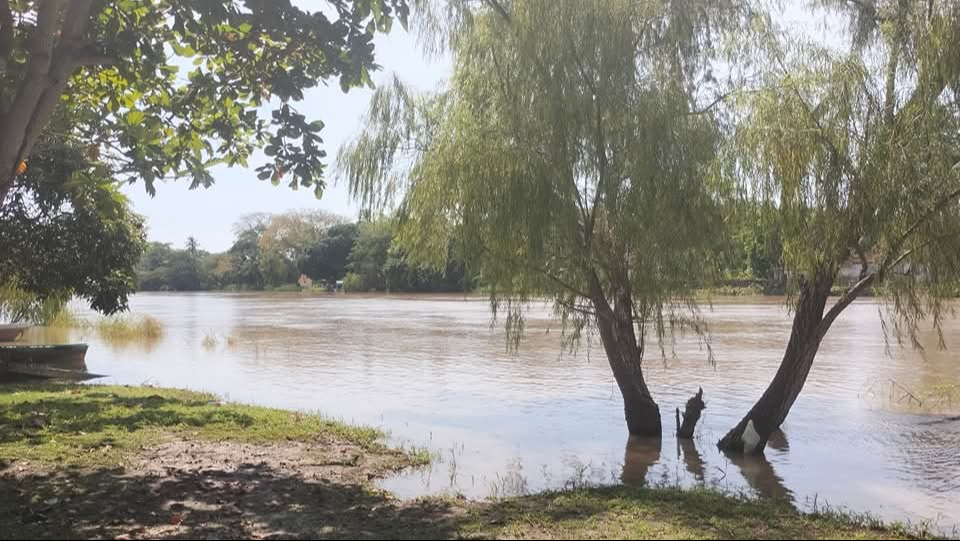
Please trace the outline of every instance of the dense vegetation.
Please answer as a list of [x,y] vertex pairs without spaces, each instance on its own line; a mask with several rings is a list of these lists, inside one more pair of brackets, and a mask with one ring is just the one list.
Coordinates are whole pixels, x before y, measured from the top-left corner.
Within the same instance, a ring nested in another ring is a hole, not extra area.
[[200,248],[192,236],[182,250],[160,242],[151,242],[137,267],[138,289],[145,291],[190,291],[220,289],[258,290],[263,289],[333,289],[339,281],[346,291],[427,292],[468,291],[473,283],[454,260],[450,260],[445,269],[438,270],[409,262],[395,241],[396,229],[394,222],[386,219],[350,224],[344,218],[320,211],[292,211],[275,215],[255,214],[244,217],[235,227],[235,240],[230,249],[222,253],[210,253]]
[[[323,121],[307,118],[295,108],[307,90],[335,81],[344,90],[371,84],[370,73],[375,70],[373,36],[390,30],[395,20],[405,26],[409,9],[405,0],[335,0],[302,8],[289,1],[75,0],[0,0],[0,318],[44,320],[73,295],[87,300],[93,309],[110,314],[124,309],[135,284],[134,267],[144,249],[144,225],[118,191],[118,184],[139,182],[153,195],[156,181],[188,178],[192,187],[206,187],[215,182],[209,170],[216,165],[256,167],[258,179],[311,189],[319,196],[324,186]],[[151,254],[151,261],[170,270],[171,278],[151,277],[172,288],[204,287],[200,248],[193,242],[185,256],[172,252]]]

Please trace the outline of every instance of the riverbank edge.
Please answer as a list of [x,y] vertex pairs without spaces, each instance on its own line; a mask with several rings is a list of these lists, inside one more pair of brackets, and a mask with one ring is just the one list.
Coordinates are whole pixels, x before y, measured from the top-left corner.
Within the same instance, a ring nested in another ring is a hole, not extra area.
[[829,510],[803,515],[782,502],[746,498],[705,489],[611,487],[547,493],[493,501],[469,502],[454,498],[425,498],[403,502],[373,485],[377,478],[430,460],[424,450],[387,448],[382,432],[304,413],[225,402],[211,394],[162,388],[44,383],[17,383],[0,385],[0,521],[8,526],[2,537],[11,539],[42,538],[252,538],[261,537],[304,538],[548,538],[909,538],[930,536],[926,530]]

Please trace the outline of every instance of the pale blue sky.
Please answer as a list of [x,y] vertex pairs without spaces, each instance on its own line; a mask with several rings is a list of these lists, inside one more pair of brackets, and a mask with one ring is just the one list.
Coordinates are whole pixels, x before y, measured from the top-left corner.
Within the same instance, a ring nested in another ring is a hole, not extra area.
[[[315,208],[336,212],[352,217],[356,216],[356,206],[351,204],[345,186],[333,185],[332,162],[341,143],[356,134],[372,91],[368,89],[354,89],[345,94],[340,89],[336,80],[329,86],[316,89],[307,93],[304,100],[295,106],[310,119],[321,119],[327,124],[321,133],[328,156],[327,190],[319,201],[314,197],[312,189],[295,191],[282,184],[278,186],[257,179],[254,167],[248,169],[220,167],[214,169],[215,185],[207,189],[188,190],[189,180],[157,184],[157,195],[153,198],[146,194],[142,182],[122,188],[130,196],[135,210],[147,218],[149,239],[182,246],[188,236],[194,235],[205,250],[222,251],[231,247],[233,239],[232,225],[240,216],[253,212],[277,212],[297,208]],[[434,89],[446,79],[451,69],[449,59],[426,59],[412,36],[397,25],[390,34],[376,36],[376,61],[384,68],[374,74],[374,82],[381,82],[393,71],[409,84],[425,89]]]
[[[149,197],[140,183],[125,187],[124,191],[130,196],[135,210],[147,218],[149,239],[183,246],[188,236],[195,236],[205,250],[222,251],[231,247],[233,239],[232,225],[243,215],[254,212],[278,212],[300,208],[317,208],[355,217],[356,205],[351,202],[345,187],[334,183],[332,167],[335,154],[340,145],[357,133],[372,90],[363,88],[343,93],[335,80],[329,86],[315,89],[307,94],[304,101],[295,105],[310,119],[321,119],[327,124],[321,133],[328,153],[327,190],[321,199],[315,199],[312,190],[293,190],[282,184],[278,186],[257,179],[254,167],[248,169],[220,167],[214,169],[215,185],[207,189],[188,190],[189,181],[158,183],[156,198]],[[409,85],[428,90],[437,88],[450,75],[451,65],[448,56],[439,59],[425,57],[412,34],[405,32],[397,25],[390,34],[376,36],[376,61],[384,68],[372,77],[377,84],[394,72]],[[783,25],[819,40],[831,40],[836,21],[816,20],[803,10],[804,0],[785,0],[776,15]]]

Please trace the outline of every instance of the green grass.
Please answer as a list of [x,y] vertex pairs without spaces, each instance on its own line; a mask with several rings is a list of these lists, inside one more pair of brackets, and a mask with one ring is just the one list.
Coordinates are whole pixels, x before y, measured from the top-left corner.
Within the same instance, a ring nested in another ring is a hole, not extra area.
[[706,489],[689,490],[617,487],[602,489],[592,489],[537,495],[505,500],[475,509],[460,531],[469,536],[521,539],[526,538],[600,539],[843,539],[908,538],[917,534],[897,525],[886,527],[874,519],[835,512],[802,514],[783,502],[772,500],[758,500],[728,495]]
[[95,325],[98,334],[105,340],[125,341],[130,340],[155,340],[161,338],[164,333],[163,325],[159,320],[151,316],[131,317],[113,317],[100,319]]
[[53,327],[83,329],[94,329],[103,340],[120,342],[135,341],[153,341],[162,338],[164,334],[164,326],[158,319],[148,315],[140,316],[118,316],[106,317],[95,321],[91,321],[81,318],[66,306],[47,322],[47,326]]
[[86,323],[83,319],[78,316],[75,312],[68,307],[64,307],[45,322],[46,326],[52,327],[69,328],[82,328]]
[[294,283],[295,284],[287,284],[270,287],[265,289],[265,291],[274,292],[300,292],[301,288],[299,285]]
[[[813,514],[802,514],[781,501],[749,499],[706,489],[612,487],[550,493],[479,503],[432,498],[406,504],[403,510],[410,515],[402,521],[395,516],[372,522],[367,511],[355,517],[357,527],[382,535],[394,535],[401,525],[405,536],[430,539],[438,531],[446,537],[604,539],[795,539],[818,538],[843,539],[897,539],[928,535],[929,531],[897,525],[887,526],[867,515],[858,516],[823,508]],[[196,440],[265,443],[287,440],[353,443],[370,452],[384,451],[382,433],[370,428],[351,426],[316,415],[239,404],[221,403],[215,395],[181,390],[117,386],[24,383],[0,385],[0,459],[63,467],[111,468],[123,464],[142,448],[175,436]],[[403,451],[408,463],[428,463],[432,457],[426,449],[413,447]],[[335,497],[326,502],[314,502],[322,511],[337,501]]]
[[356,444],[368,450],[382,450],[382,433],[370,428],[351,426],[315,415],[248,405],[221,403],[214,395],[189,391],[140,387],[30,383],[0,385],[0,459],[9,460],[17,459],[46,464],[89,466],[110,466],[120,463],[141,447],[157,443],[172,434],[218,441],[268,442],[280,440],[306,441],[326,437]]

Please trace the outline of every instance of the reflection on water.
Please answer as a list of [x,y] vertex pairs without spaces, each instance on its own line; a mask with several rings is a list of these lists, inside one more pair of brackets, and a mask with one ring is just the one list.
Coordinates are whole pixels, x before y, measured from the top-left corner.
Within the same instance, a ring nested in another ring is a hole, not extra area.
[[430,447],[439,457],[434,467],[389,479],[383,485],[403,496],[454,491],[474,497],[624,481],[690,486],[701,484],[792,499],[801,508],[814,498],[893,519],[938,518],[942,525],[960,523],[960,422],[948,420],[960,413],[960,401],[924,399],[924,405],[893,399],[875,383],[893,381],[920,398],[926,389],[943,389],[944,398],[960,379],[960,324],[948,322],[946,351],[938,350],[931,331],[925,359],[912,350],[895,350],[888,357],[875,303],[856,303],[837,322],[822,346],[807,385],[783,428],[790,438],[780,435],[770,441],[765,459],[727,458],[713,444],[754,403],[776,370],[791,325],[780,301],[765,299],[719,299],[708,313],[718,363],[712,366],[695,338],[681,339],[666,359],[647,358],[644,371],[663,412],[673,412],[701,385],[708,404],[694,442],[678,442],[669,429],[661,442],[627,442],[620,399],[596,337],[585,341],[577,354],[567,352],[547,306],[531,309],[527,337],[516,354],[507,352],[502,331],[491,327],[487,301],[454,296],[406,297],[276,294],[139,294],[132,299],[133,312],[157,317],[165,327],[164,338],[149,345],[103,343],[93,331],[80,331],[79,337],[92,343],[86,360],[91,371],[114,376],[107,381],[188,387],[216,392],[236,400],[324,412],[344,419],[384,427],[396,442]]
[[621,481],[625,484],[645,486],[649,483],[647,477],[651,467],[660,461],[662,449],[662,438],[657,438],[629,436],[626,447]]
[[697,449],[694,440],[688,439],[677,439],[677,445],[678,459],[681,455],[687,472],[693,476],[694,480],[700,483],[704,482],[706,477],[705,464],[702,457]]
[[763,454],[759,456],[730,453],[726,455],[731,463],[736,466],[753,491],[761,496],[794,502],[793,493],[784,484],[784,480],[778,475],[773,466]]

